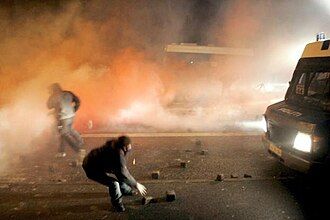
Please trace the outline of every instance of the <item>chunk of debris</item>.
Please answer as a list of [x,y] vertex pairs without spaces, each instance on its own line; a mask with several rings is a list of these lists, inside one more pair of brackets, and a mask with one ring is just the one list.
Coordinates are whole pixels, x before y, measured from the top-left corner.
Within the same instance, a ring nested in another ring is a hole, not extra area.
[[187,162],[183,161],[180,163],[180,167],[182,168],[186,168],[187,166]]
[[142,205],[146,205],[150,203],[156,203],[156,199],[150,196],[146,196],[142,198]]
[[252,178],[252,175],[246,174],[244,174],[244,178]]
[[134,158],[132,162],[133,165],[137,164],[136,163],[136,159]]
[[192,150],[190,149],[186,149],[185,152],[192,152]]
[[151,176],[153,180],[154,179],[159,179],[160,177],[160,171],[156,171],[152,172]]
[[216,178],[216,181],[223,181],[225,179],[224,174],[218,174]]
[[58,179],[57,182],[60,183],[64,183],[68,181],[65,179]]
[[238,178],[238,175],[236,174],[231,174],[231,178]]
[[174,190],[168,190],[170,191],[166,191],[166,200],[167,202],[171,202],[175,200],[176,199],[176,195]]
[[208,154],[208,150],[205,150],[205,149],[201,151],[200,154],[203,155],[207,155]]

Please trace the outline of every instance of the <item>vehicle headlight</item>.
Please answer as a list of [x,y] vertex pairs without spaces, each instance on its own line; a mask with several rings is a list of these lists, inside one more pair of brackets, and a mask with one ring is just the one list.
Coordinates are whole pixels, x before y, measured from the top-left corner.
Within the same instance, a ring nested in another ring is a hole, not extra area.
[[311,135],[306,134],[304,133],[298,132],[298,133],[294,141],[294,143],[293,148],[294,148],[301,151],[309,153],[311,152],[312,144]]
[[261,124],[260,124],[264,132],[267,132],[267,122],[265,116],[263,115],[261,120]]

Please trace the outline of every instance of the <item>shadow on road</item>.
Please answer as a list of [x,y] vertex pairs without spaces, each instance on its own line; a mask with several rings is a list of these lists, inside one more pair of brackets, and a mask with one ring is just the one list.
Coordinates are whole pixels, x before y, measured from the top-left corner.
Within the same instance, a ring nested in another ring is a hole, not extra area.
[[282,179],[281,182],[288,190],[294,198],[301,208],[305,219],[329,219],[330,215],[329,210],[330,180],[329,176],[323,174],[311,175],[296,173],[295,178]]

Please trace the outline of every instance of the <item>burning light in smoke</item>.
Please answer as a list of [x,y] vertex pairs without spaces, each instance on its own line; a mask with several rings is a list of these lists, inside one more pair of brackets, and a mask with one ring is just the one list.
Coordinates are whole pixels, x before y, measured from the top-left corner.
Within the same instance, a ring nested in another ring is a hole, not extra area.
[[128,108],[120,110],[119,111],[118,117],[115,117],[121,122],[138,122],[142,119],[146,117],[146,114],[150,113],[150,111],[152,108],[150,104],[136,101],[132,103]]
[[264,131],[265,133],[265,123],[264,119],[260,119],[262,120],[250,121],[245,121],[238,123],[239,125],[248,130]]

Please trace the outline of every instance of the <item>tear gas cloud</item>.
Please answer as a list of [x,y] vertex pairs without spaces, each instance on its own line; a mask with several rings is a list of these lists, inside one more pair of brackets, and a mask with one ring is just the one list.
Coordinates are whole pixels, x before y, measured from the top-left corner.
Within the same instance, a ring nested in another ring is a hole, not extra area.
[[[52,129],[54,120],[49,114],[45,104],[48,97],[47,86],[54,82],[59,82],[65,90],[71,90],[79,96],[82,102],[76,118],[76,127],[83,132],[87,130],[87,121],[92,121],[94,131],[216,131],[225,129],[240,121],[253,119],[264,112],[265,108],[272,100],[282,98],[292,72],[305,44],[314,40],[314,36],[317,32],[326,31],[329,26],[329,10],[323,5],[325,1],[245,1],[239,0],[222,2],[218,1],[107,1],[35,1],[29,2],[5,1],[0,7],[0,92],[0,157],[2,161],[12,154],[44,146],[55,145]],[[175,55],[164,53],[164,45],[183,42],[254,49],[254,57],[230,56],[200,56],[188,54]],[[267,90],[267,85],[281,85],[275,90]],[[190,59],[197,62],[186,62]]]

